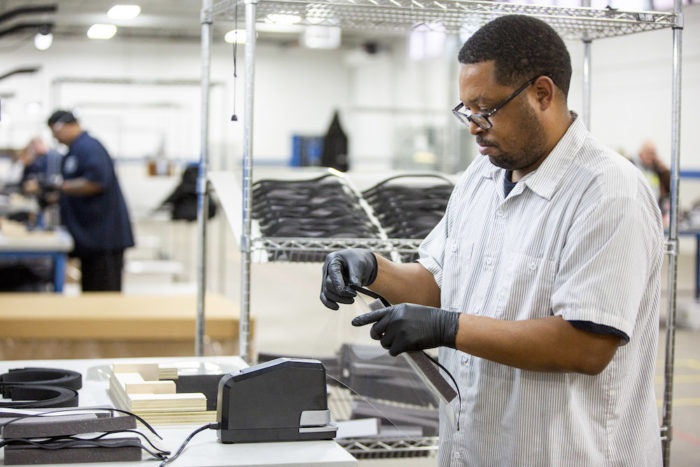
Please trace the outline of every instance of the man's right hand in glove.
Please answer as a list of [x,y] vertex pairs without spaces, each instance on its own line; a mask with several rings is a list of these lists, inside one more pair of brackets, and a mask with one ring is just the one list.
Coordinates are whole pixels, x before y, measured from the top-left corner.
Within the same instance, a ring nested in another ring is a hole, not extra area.
[[357,293],[351,286],[362,287],[372,284],[376,280],[378,266],[376,256],[368,249],[346,249],[327,254],[323,268],[322,288],[320,298],[325,306],[335,310],[339,309],[338,303],[352,304]]

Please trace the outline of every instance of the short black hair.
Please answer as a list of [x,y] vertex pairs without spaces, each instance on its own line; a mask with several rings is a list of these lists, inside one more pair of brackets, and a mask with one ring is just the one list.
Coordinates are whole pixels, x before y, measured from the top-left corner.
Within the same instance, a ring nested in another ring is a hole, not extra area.
[[463,45],[458,56],[459,63],[470,64],[494,60],[495,64],[495,80],[501,84],[516,87],[531,79],[540,75],[549,74],[556,85],[567,97],[572,72],[570,55],[563,41],[553,28],[543,21],[532,17],[520,15],[505,15],[486,24],[474,33]]
[[78,123],[78,120],[72,112],[65,110],[55,110],[49,118],[47,122],[48,126],[50,127],[57,123]]

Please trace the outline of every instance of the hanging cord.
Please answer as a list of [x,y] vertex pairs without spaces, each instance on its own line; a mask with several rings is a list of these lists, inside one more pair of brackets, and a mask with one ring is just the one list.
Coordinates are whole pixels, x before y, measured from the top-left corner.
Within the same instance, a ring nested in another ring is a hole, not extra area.
[[[431,361],[448,375],[452,382],[457,393],[459,405],[460,408],[462,405],[461,393],[458,385],[455,379],[448,369],[447,369],[438,361],[422,349],[421,352]],[[379,294],[363,287],[351,286],[356,291],[368,296],[372,298],[379,299],[385,307],[391,306],[389,301]],[[459,417],[457,417],[457,431],[459,431]]]
[[163,467],[177,459],[184,450],[187,444],[192,440],[194,436],[203,431],[207,429],[219,429],[219,423],[211,423],[202,426],[193,431],[183,442],[178,449],[175,454],[163,460],[159,466],[159,467]]
[[234,11],[234,38],[232,50],[233,50],[233,113],[230,121],[238,122],[238,118],[236,112],[236,99],[237,93],[236,89],[237,85],[237,57],[238,35],[238,3],[235,4]]

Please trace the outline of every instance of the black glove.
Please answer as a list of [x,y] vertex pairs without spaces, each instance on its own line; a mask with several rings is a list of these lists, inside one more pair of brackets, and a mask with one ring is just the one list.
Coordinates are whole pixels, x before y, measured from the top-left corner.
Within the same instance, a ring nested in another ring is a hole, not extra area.
[[347,249],[334,252],[327,255],[323,268],[322,288],[320,298],[325,306],[335,310],[339,309],[338,303],[349,304],[353,303],[357,292],[349,286],[362,287],[373,283],[377,275],[377,259],[371,251],[366,249]]
[[382,346],[395,356],[403,352],[426,349],[442,346],[455,348],[459,321],[459,313],[444,310],[415,304],[405,303],[377,310],[355,317],[352,321],[352,326],[362,326],[374,322],[369,335],[376,340],[380,340]]

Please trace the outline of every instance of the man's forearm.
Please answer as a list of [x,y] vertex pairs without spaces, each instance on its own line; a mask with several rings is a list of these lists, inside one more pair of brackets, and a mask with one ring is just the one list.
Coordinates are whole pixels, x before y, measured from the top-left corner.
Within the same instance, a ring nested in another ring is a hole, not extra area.
[[419,263],[395,263],[375,254],[377,258],[378,271],[376,280],[368,287],[383,296],[393,304],[410,303],[436,307],[440,307],[440,291],[432,274]]
[[73,178],[75,179],[64,180],[61,186],[61,192],[71,196],[88,196],[100,193],[103,189],[102,185],[92,182],[85,178]]
[[560,372],[575,372],[589,374],[597,374],[605,368],[612,358],[619,345],[620,339],[612,335],[594,334],[576,328],[560,317],[552,317],[519,321],[508,321],[462,313],[460,317],[456,343],[457,349],[475,356],[526,370]]

